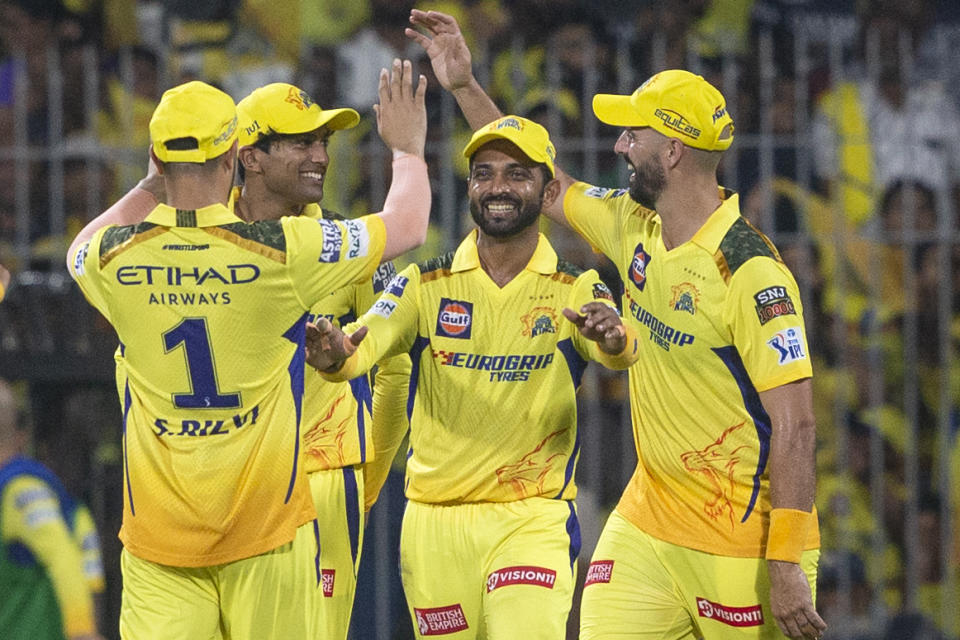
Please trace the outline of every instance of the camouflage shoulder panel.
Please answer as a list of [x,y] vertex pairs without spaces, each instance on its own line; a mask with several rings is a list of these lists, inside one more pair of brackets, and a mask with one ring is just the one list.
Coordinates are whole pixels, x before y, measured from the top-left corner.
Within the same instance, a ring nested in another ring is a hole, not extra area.
[[222,225],[221,228],[242,238],[282,252],[286,252],[286,239],[282,224],[279,220],[264,220],[251,223],[240,222]]
[[418,263],[418,267],[422,275],[423,274],[440,270],[448,270],[451,268],[455,253],[456,252],[450,252],[430,259],[421,263]]
[[737,219],[727,232],[721,242],[718,250],[726,264],[730,277],[745,263],[753,257],[769,257],[779,262],[781,259],[778,253],[768,238],[742,217]]
[[557,271],[564,274],[572,276],[575,278],[581,276],[586,270],[561,258],[558,258],[557,267]]
[[147,222],[140,222],[139,224],[111,227],[105,231],[101,240],[99,257],[103,257],[107,254],[134,238],[136,235],[144,233],[156,227],[156,224]]

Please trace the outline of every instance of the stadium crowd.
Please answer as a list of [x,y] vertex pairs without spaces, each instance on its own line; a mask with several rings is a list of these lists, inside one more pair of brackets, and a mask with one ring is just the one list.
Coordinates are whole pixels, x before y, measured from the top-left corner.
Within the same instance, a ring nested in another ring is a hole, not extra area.
[[[428,79],[426,159],[434,194],[427,244],[397,262],[410,263],[454,249],[468,229],[465,159],[460,154],[472,133],[420,48],[402,34],[412,8],[444,10],[457,18],[473,53],[475,74],[502,111],[541,122],[557,146],[558,165],[596,185],[624,185],[624,165],[612,151],[616,133],[596,120],[589,102],[597,92],[628,94],[656,70],[689,68],[723,90],[736,125],[736,141],[720,166],[719,183],[740,192],[743,214],[776,243],[801,288],[814,371],[814,404],[817,426],[817,503],[822,539],[817,605],[835,640],[886,638],[960,639],[960,230],[960,64],[960,10],[950,0],[732,0],[618,2],[569,0],[302,1],[296,0],[223,0],[216,2],[93,0],[0,0],[0,261],[14,274],[0,311],[0,377],[12,380],[33,426],[34,452],[93,513],[103,545],[107,602],[101,613],[100,632],[112,638],[119,604],[120,428],[110,353],[117,344],[109,326],[86,306],[61,265],[69,243],[82,227],[134,185],[144,174],[151,116],[165,88],[198,78],[221,88],[237,100],[268,82],[290,82],[306,90],[322,107],[347,106],[360,112],[360,124],[333,137],[323,205],[352,217],[378,209],[385,197],[390,158],[377,139],[374,112],[379,71],[397,57],[412,58]],[[584,380],[581,420],[596,432],[585,436],[581,474],[581,521],[605,518],[635,465],[630,442],[626,376],[597,368]],[[597,270],[617,299],[624,288],[613,265],[567,229],[543,223],[552,243],[567,259]],[[389,631],[402,638],[408,621],[399,607]],[[355,615],[354,638],[378,633]],[[360,575],[358,606],[374,606]],[[394,538],[368,536],[369,549]],[[584,547],[581,584],[591,549]]]

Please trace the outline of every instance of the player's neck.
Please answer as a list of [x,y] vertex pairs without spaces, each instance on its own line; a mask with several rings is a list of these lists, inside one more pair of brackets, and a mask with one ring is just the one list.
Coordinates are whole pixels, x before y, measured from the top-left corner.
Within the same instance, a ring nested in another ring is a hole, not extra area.
[[667,188],[657,202],[657,212],[661,218],[662,228],[662,238],[667,251],[688,242],[706,222],[715,210],[722,204],[716,179],[703,178],[692,183],[687,181],[683,188]]
[[248,222],[260,220],[274,220],[286,216],[296,216],[301,214],[305,205],[288,200],[255,185],[249,183],[244,185],[236,204],[236,213],[242,219]]
[[[196,210],[216,204],[228,205],[231,186],[226,183],[211,185],[210,180],[201,178],[199,179],[192,177],[182,177],[175,180],[165,179],[165,189],[166,193],[165,204],[171,207],[182,210]],[[219,192],[222,196],[216,197]]]
[[524,269],[531,259],[539,241],[539,228],[537,224],[533,224],[516,234],[506,238],[496,238],[485,234],[478,230],[477,242],[478,254],[481,266],[494,283],[501,288],[510,282]]

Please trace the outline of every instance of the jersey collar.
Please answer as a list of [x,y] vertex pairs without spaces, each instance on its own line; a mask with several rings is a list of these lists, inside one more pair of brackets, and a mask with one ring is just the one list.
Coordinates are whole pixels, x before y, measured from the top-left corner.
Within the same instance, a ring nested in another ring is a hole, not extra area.
[[206,227],[234,223],[243,221],[234,214],[232,210],[223,205],[218,203],[194,210],[180,210],[161,203],[147,216],[146,221],[160,226],[171,227]]
[[721,204],[711,215],[705,223],[690,240],[712,254],[717,251],[726,233],[734,222],[740,217],[739,200],[739,195],[729,190],[723,190],[720,196],[724,198]]
[[[538,243],[534,253],[525,268],[536,273],[548,275],[556,272],[558,257],[555,251],[541,232],[538,238]],[[455,253],[450,270],[456,272],[470,270],[481,266],[476,242],[478,233],[475,228],[461,243]]]

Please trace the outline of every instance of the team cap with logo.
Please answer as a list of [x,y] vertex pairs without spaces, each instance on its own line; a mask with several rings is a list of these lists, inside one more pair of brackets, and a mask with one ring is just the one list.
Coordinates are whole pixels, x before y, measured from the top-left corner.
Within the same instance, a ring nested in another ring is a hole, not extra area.
[[463,151],[463,155],[469,159],[482,145],[496,139],[504,139],[514,144],[529,158],[535,162],[545,164],[549,169],[551,176],[555,176],[554,160],[557,153],[546,129],[537,123],[519,116],[509,115],[500,118],[475,131],[471,139]]
[[[231,148],[237,136],[237,113],[235,104],[229,95],[203,82],[192,81],[169,89],[163,95],[150,120],[149,129],[154,152],[158,159],[164,162],[202,163],[220,156]],[[190,148],[168,148],[167,143],[176,140],[193,138],[197,146]]]
[[701,76],[682,70],[675,69],[663,71],[654,75],[641,85],[632,95],[598,94],[593,97],[593,110],[598,119],[607,124],[622,127],[649,127],[669,137],[677,138],[689,146],[708,151],[724,151],[732,144],[734,127],[732,119],[727,111],[723,94]]
[[272,134],[296,134],[307,133],[326,125],[331,130],[350,129],[359,123],[360,117],[356,111],[350,108],[322,109],[306,92],[295,86],[285,83],[272,83],[257,89],[238,103],[240,146],[248,146],[254,144],[261,138]]

